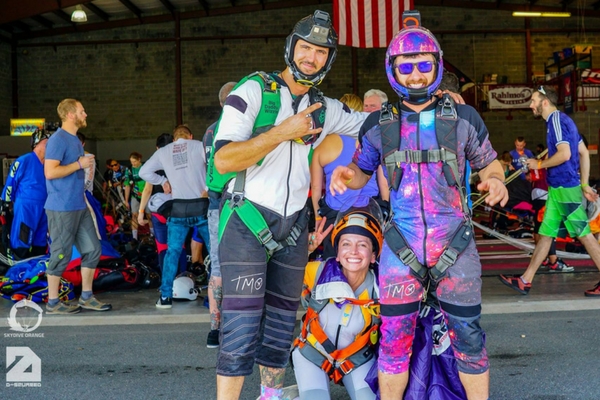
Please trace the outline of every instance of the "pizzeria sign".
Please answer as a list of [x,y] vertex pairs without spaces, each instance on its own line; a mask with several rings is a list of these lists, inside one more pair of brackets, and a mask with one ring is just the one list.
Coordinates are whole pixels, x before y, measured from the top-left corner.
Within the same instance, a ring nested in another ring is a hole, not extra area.
[[494,87],[490,87],[488,93],[488,99],[489,109],[514,109],[529,108],[529,107],[534,89],[524,86],[496,86]]

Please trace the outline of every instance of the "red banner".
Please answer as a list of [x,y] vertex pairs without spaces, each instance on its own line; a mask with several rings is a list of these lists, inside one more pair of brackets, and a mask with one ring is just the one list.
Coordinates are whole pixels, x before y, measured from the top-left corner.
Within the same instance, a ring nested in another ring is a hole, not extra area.
[[334,26],[339,36],[339,44],[362,48],[386,48],[393,37],[401,28],[402,14],[405,10],[412,10],[414,4],[413,0],[333,0],[333,20]]

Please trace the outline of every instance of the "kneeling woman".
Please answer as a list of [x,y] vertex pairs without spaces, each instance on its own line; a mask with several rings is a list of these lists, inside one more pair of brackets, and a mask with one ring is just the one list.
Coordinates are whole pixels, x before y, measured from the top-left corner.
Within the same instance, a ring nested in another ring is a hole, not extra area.
[[[301,334],[294,342],[292,358],[300,399],[329,400],[329,382],[342,383],[353,400],[375,399],[375,395],[364,380],[371,366],[376,362],[374,346],[377,341],[379,292],[376,277],[371,267],[374,266],[382,245],[381,212],[375,202],[371,200],[368,207],[354,208],[338,215],[331,238],[337,256],[322,262],[309,263],[305,275],[302,302],[307,311],[304,317]],[[325,235],[310,236],[312,241]]]

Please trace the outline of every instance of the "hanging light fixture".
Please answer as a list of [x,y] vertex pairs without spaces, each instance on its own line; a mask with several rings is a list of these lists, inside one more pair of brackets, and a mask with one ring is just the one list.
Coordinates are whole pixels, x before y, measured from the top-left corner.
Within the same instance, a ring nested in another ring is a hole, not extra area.
[[87,22],[87,16],[85,12],[80,5],[77,5],[71,16],[71,21],[79,23],[83,22]]
[[571,13],[569,12],[540,12],[520,11],[516,11],[512,13],[513,18],[514,17],[571,17]]

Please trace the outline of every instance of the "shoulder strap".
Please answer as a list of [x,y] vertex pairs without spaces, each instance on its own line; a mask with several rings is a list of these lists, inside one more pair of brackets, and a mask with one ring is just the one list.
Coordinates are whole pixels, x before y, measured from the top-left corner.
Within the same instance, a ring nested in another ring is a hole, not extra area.
[[[256,81],[261,87],[262,96],[261,107],[253,125],[252,134],[252,138],[271,129],[275,122],[281,105],[280,94],[280,86],[268,73],[261,71],[257,71],[247,76],[240,80],[233,90],[238,88],[249,80]],[[225,174],[220,174],[216,169],[214,165],[214,157],[215,151],[211,151],[207,169],[207,185],[210,190],[217,193],[222,193],[227,183],[237,174],[233,172]],[[222,113],[213,132],[213,144],[214,144],[221,120],[223,114]],[[238,178],[242,178],[241,186],[243,191],[245,176],[238,174]],[[262,164],[262,159],[258,164]]]
[[437,102],[435,123],[436,129],[436,138],[442,155],[443,171],[446,180],[449,186],[455,186],[459,192],[461,200],[463,211],[466,215],[470,215],[466,193],[466,188],[462,185],[458,165],[458,143],[457,124],[458,118],[455,103],[449,94],[444,94],[442,98]]
[[309,104],[312,105],[320,102],[323,106],[316,111],[312,113],[313,122],[315,129],[322,128],[324,127],[326,111],[327,106],[325,100],[323,93],[317,88],[313,86],[309,89],[308,93],[309,99]]
[[399,162],[396,161],[394,155],[400,148],[401,144],[400,125],[399,114],[396,108],[391,104],[387,102],[382,105],[379,121],[382,150],[382,156],[387,172],[389,187],[393,190],[397,190],[401,181],[402,173]]

